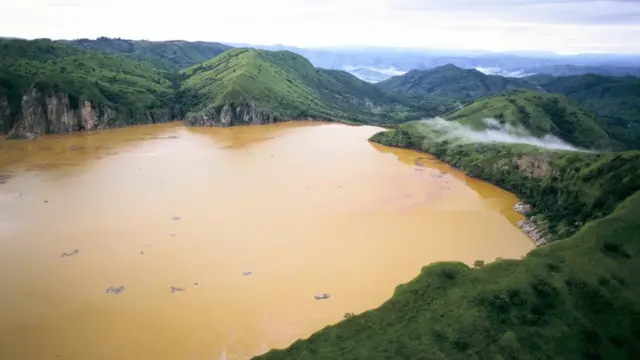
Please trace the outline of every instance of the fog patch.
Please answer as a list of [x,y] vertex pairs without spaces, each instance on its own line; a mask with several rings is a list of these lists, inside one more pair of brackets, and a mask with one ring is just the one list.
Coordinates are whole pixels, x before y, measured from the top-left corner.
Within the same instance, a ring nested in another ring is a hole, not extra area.
[[514,77],[518,78],[527,76],[534,75],[534,73],[529,73],[524,70],[507,70],[496,67],[476,67],[475,69],[487,75],[498,75],[508,77]]
[[570,144],[551,134],[547,134],[541,137],[537,137],[533,135],[525,128],[519,125],[501,124],[498,120],[491,118],[482,119],[487,128],[481,130],[466,126],[456,121],[449,121],[438,117],[421,121],[428,125],[434,132],[438,140],[445,140],[454,142],[469,143],[502,143],[525,144],[555,150],[586,151]]

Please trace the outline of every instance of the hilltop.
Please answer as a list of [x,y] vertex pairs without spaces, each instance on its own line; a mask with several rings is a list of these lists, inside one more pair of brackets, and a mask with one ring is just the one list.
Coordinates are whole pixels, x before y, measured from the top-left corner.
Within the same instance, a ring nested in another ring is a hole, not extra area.
[[[12,137],[21,137],[32,134],[75,131],[83,129],[119,126],[168,120],[173,118],[173,84],[169,74],[146,62],[136,61],[124,56],[85,51],[76,47],[47,40],[0,40],[0,131],[8,131]],[[80,113],[82,107],[87,107],[84,118]]]
[[152,64],[159,69],[170,71],[177,71],[195,65],[213,58],[232,47],[224,44],[213,42],[190,42],[178,40],[172,41],[157,41],[131,40],[115,38],[100,37],[94,40],[88,39],[79,39],[68,41],[61,41],[62,43],[74,45],[90,50],[114,54],[124,55],[136,60],[148,62]]
[[390,95],[344,71],[315,68],[306,58],[289,51],[273,51],[241,48],[228,51],[209,61],[181,72],[186,78],[182,89],[185,94],[185,107],[193,109],[186,122],[197,125],[212,125],[217,124],[230,125],[238,123],[260,123],[302,118],[311,118],[369,123],[399,122],[444,112],[454,107],[454,102],[428,98],[414,101],[406,97]]
[[469,100],[514,89],[540,90],[537,86],[518,78],[509,78],[497,75],[487,75],[475,69],[465,69],[450,64],[427,70],[413,70],[403,75],[392,77],[375,85],[386,91],[415,95],[425,95],[429,94],[438,96],[454,98],[458,100]]
[[578,147],[587,148],[603,149],[610,148],[614,145],[596,116],[584,108],[577,102],[562,95],[519,90],[477,100],[464,108],[448,116],[447,119],[454,120],[478,129],[486,128],[487,124],[483,120],[487,118],[493,118],[504,124],[526,128],[532,135],[540,137],[550,133]]
[[591,74],[586,75],[563,77],[555,77],[544,75],[529,76],[527,80],[545,89],[546,91],[563,94],[578,101],[598,115],[602,120],[604,126],[610,136],[618,141],[625,147],[631,149],[640,149],[640,78],[631,76],[621,77],[610,77]]

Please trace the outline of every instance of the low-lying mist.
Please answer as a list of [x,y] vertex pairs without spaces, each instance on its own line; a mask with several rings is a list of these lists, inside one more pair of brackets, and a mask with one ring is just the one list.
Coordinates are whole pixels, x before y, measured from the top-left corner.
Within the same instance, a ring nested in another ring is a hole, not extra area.
[[506,124],[501,124],[498,120],[490,118],[483,119],[486,129],[476,129],[462,124],[456,121],[448,121],[439,117],[430,119],[422,120],[423,123],[428,125],[435,132],[437,139],[452,141],[476,143],[509,143],[526,144],[544,148],[558,150],[585,151],[570,144],[551,134],[547,134],[541,137],[533,136],[525,127]]

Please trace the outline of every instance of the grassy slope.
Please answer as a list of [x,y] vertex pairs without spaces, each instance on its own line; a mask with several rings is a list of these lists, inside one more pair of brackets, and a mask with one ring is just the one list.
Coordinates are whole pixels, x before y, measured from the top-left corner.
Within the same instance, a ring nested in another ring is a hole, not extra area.
[[518,90],[478,100],[464,108],[448,116],[448,119],[456,121],[479,128],[486,126],[481,120],[485,118],[494,118],[506,123],[514,125],[520,125],[530,130],[533,135],[540,136],[550,133],[575,145],[586,148],[609,148],[616,145],[611,140],[597,117],[574,101],[562,95]]
[[587,225],[573,237],[532,251],[522,260],[499,260],[480,269],[471,269],[460,263],[437,263],[425,267],[417,278],[406,284],[398,286],[392,298],[380,307],[321,330],[306,340],[297,341],[286,350],[274,350],[257,359],[463,359],[530,360],[551,359],[635,359],[640,351],[640,278],[636,275],[640,269],[640,243],[637,238],[640,231],[640,193],[636,193],[623,202],[610,216]]
[[233,47],[224,44],[212,42],[163,41],[159,42],[130,40],[101,37],[94,40],[86,39],[79,39],[71,41],[64,41],[64,43],[76,45],[91,50],[115,54],[125,55],[134,59],[148,62],[160,69],[168,71],[177,71],[197,64],[208,60]]
[[580,102],[585,106],[596,113],[603,121],[606,129],[610,136],[623,144],[626,148],[635,149],[640,149],[640,77],[610,77],[588,74],[587,75],[564,77],[554,77],[542,75],[531,76],[526,80],[539,85],[548,91],[564,94]]
[[524,80],[516,78],[509,78],[496,75],[486,75],[479,71],[472,69],[462,69],[450,64],[423,71],[414,70],[402,75],[392,77],[375,85],[383,90],[415,95],[424,95],[431,94],[463,100],[469,100],[514,89],[525,89],[536,90],[537,87]]
[[145,62],[136,61],[123,56],[105,54],[87,51],[71,46],[45,40],[27,41],[23,40],[0,40],[0,94],[8,98],[13,112],[18,111],[21,98],[32,86],[42,90],[57,90],[68,93],[76,100],[85,99],[135,114],[141,113],[154,109],[170,109],[173,103],[174,84],[169,79],[168,74]]
[[396,122],[449,110],[451,102],[445,103],[422,101],[419,105],[404,97],[389,95],[343,71],[317,69],[305,58],[288,51],[270,51],[250,49],[233,49],[207,62],[183,71],[186,80],[182,90],[187,94],[186,107],[199,110],[209,107],[220,107],[227,103],[255,103],[259,108],[272,114],[278,119],[287,119],[310,116],[333,120],[351,120],[368,123],[382,122],[390,119]]

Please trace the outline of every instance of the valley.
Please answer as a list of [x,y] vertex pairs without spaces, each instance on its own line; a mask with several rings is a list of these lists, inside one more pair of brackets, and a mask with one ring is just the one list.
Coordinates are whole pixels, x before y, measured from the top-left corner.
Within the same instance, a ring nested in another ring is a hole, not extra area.
[[[409,53],[397,50],[315,50],[275,46],[233,46],[215,42],[149,41],[102,38],[55,41],[0,39],[0,130],[8,139],[0,141],[1,284],[8,294],[0,300],[0,358],[92,358],[355,359],[633,359],[640,351],[640,283],[637,278],[640,228],[640,82],[634,57],[594,55]],[[521,71],[517,77],[500,76],[501,71]],[[512,209],[521,200],[525,215]]]

